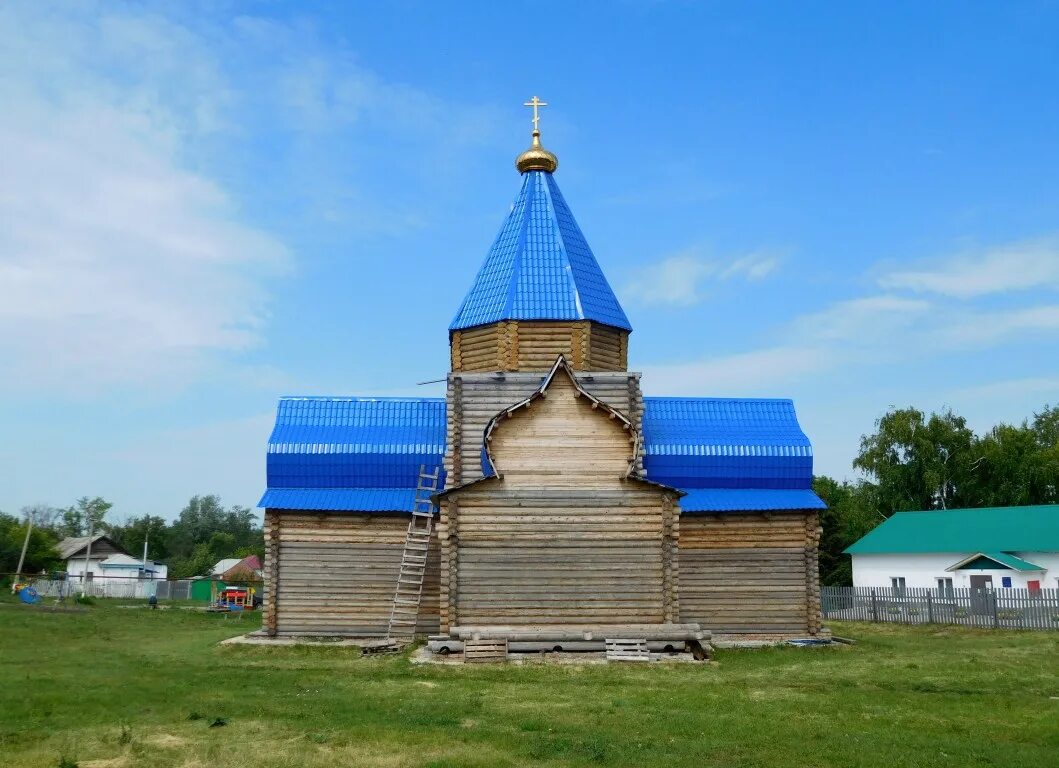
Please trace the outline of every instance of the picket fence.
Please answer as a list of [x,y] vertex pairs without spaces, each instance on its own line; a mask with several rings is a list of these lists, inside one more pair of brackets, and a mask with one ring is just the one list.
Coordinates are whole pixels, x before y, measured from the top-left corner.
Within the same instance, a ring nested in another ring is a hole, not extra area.
[[824,619],[915,624],[952,624],[985,628],[1059,630],[1059,589],[1032,590],[1005,588],[992,590],[961,588],[942,590],[931,588],[915,588],[823,587],[821,593]]

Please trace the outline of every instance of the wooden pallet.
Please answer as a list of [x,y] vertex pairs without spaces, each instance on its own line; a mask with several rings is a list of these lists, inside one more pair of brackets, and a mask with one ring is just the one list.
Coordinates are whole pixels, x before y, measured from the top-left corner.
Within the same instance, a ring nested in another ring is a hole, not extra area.
[[366,642],[361,646],[362,655],[393,654],[401,652],[406,645],[393,639],[387,639]]
[[469,639],[464,642],[464,662],[471,663],[502,662],[507,660],[508,654],[508,639]]
[[605,652],[607,661],[630,661],[643,662],[652,661],[646,639],[617,639],[605,638]]

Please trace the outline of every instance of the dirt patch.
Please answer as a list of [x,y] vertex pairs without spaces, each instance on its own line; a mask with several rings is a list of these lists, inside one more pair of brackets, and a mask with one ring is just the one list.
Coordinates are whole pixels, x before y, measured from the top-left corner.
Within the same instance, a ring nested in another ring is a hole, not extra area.
[[144,743],[153,746],[165,749],[172,749],[182,747],[187,743],[185,739],[171,734],[162,733],[144,738]]
[[115,758],[80,761],[77,764],[82,768],[124,768],[130,764],[128,755],[121,755]]

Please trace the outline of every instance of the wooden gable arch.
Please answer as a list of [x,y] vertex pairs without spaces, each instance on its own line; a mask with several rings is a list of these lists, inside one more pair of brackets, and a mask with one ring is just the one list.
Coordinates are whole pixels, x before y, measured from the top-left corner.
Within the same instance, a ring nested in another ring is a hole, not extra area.
[[633,476],[640,443],[639,433],[628,417],[585,390],[578,382],[570,363],[560,354],[536,391],[523,400],[496,414],[487,424],[484,433],[484,470],[502,479],[519,475],[537,485],[595,484],[592,480],[613,482]]

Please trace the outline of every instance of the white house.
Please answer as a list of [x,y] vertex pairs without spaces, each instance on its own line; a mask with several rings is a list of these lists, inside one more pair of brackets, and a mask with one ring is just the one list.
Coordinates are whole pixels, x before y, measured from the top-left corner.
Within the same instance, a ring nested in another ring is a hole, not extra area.
[[68,580],[79,582],[87,571],[91,594],[103,596],[128,597],[142,597],[153,593],[152,583],[167,578],[167,565],[158,562],[136,557],[130,554],[105,534],[98,534],[92,537],[90,551],[88,545],[90,537],[68,537],[56,546],[64,562]]
[[915,587],[935,588],[941,593],[960,588],[1000,589],[1009,588],[1037,590],[1059,588],[1059,505],[900,512],[895,514],[846,550],[852,557],[853,582],[855,587],[893,588],[899,590]]
[[128,578],[132,577],[142,579],[165,580],[167,576],[167,566],[156,561],[137,558],[123,553],[119,553],[110,556],[101,562],[101,578]]
[[[68,537],[59,542],[57,547],[60,557],[65,563],[65,570],[69,577],[80,579],[87,571],[91,580],[103,575],[103,562],[113,555],[120,554],[129,556],[128,552],[105,534],[100,533],[90,537]],[[91,539],[91,547],[88,546]]]

